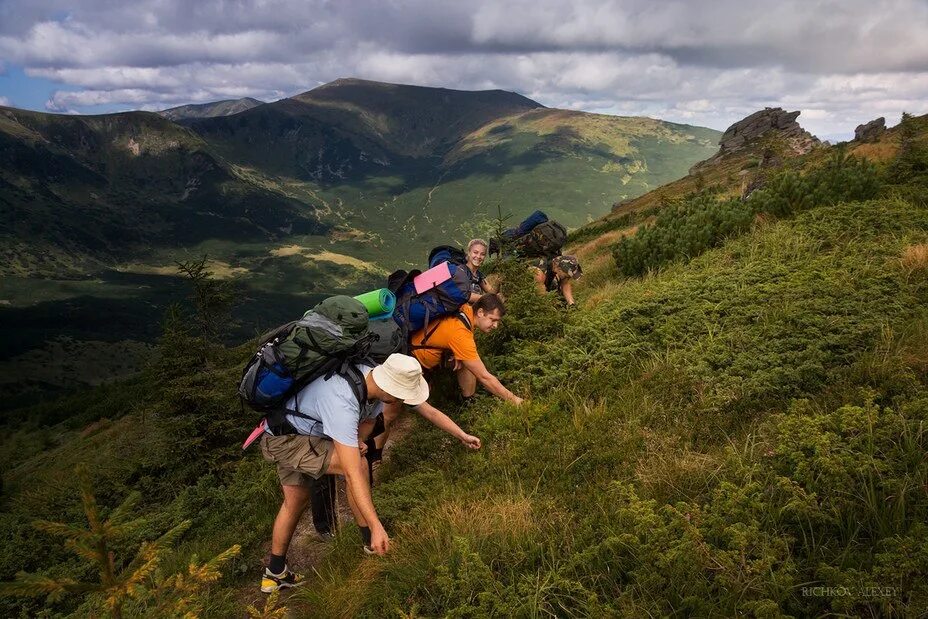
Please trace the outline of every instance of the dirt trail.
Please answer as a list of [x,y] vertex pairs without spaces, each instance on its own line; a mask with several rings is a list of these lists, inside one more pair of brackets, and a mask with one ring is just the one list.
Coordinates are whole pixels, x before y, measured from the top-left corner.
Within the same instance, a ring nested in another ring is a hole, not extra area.
[[[331,542],[320,539],[313,526],[311,513],[308,507],[297,527],[287,555],[289,567],[311,581],[314,570],[325,558],[331,548]],[[258,610],[263,609],[267,596],[259,591],[259,576],[269,560],[270,539],[263,545],[261,557],[256,558],[254,567],[248,571],[253,576],[241,585],[236,596],[242,610],[241,617],[247,617],[246,607],[253,604]],[[414,413],[408,412],[400,415],[394,424],[390,438],[383,448],[383,459],[388,459],[394,445],[405,437],[411,430],[413,421],[411,417]],[[338,525],[340,529],[355,524],[347,499],[347,492],[344,479],[340,475],[337,479],[337,501]],[[280,594],[278,606],[288,606],[288,617],[305,617],[310,616],[308,608],[303,608],[297,603],[289,604],[288,599],[292,590],[285,590]],[[377,467],[374,471],[375,484],[379,476]],[[271,522],[267,524],[269,535]]]

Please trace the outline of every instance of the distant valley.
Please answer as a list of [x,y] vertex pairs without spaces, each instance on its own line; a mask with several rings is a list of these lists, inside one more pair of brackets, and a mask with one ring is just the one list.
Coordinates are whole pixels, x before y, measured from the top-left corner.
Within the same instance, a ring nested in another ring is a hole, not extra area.
[[419,264],[430,246],[490,233],[499,212],[517,220],[539,207],[571,228],[608,213],[612,205],[685,175],[690,166],[715,154],[720,131],[644,118],[618,117],[547,108],[518,94],[502,91],[469,92],[345,79],[272,104],[248,99],[177,108],[160,113],[134,112],[96,116],[59,116],[0,107],[0,270],[1,364],[30,376],[14,383],[21,394],[87,382],[86,367],[75,379],[65,366],[85,367],[109,343],[122,343],[126,359],[122,370],[103,363],[106,376],[134,369],[159,331],[166,305],[183,300],[186,289],[174,262],[208,255],[215,275],[235,281],[241,291],[238,326],[228,337],[239,340],[305,309],[326,293],[358,291],[376,285],[390,269]]

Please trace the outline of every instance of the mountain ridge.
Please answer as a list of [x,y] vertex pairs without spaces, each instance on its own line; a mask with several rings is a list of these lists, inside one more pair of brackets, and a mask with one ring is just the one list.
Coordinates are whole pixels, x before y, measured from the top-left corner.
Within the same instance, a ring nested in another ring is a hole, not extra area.
[[199,118],[233,115],[260,105],[264,106],[265,102],[249,97],[222,100],[198,104],[187,104],[158,111],[158,114],[175,122]]
[[[634,196],[685,174],[690,165],[713,154],[719,131],[659,121],[550,109],[518,94],[498,90],[474,92],[345,80],[232,115],[175,122],[149,111],[81,117],[2,109],[0,124],[0,212],[13,224],[0,230],[5,286],[0,311],[4,326],[0,359],[12,362],[53,338],[67,336],[72,350],[84,342],[132,340],[139,333],[149,343],[153,332],[137,323],[155,324],[167,305],[177,301],[182,285],[175,263],[209,255],[210,265],[243,289],[240,330],[266,327],[302,312],[323,293],[360,293],[392,269],[417,267],[431,247],[492,234],[497,216],[518,220],[539,208],[571,228],[605,214],[617,197]],[[53,345],[42,358],[56,358]],[[69,325],[58,332],[47,324]],[[275,299],[270,309],[260,300]]]

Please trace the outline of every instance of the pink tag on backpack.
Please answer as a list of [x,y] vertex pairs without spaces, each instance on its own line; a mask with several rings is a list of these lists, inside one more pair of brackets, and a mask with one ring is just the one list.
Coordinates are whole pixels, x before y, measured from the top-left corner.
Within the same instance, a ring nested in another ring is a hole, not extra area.
[[250,445],[258,439],[265,431],[265,420],[263,417],[258,424],[247,438],[242,447],[243,450],[247,449]]
[[448,261],[439,264],[415,277],[413,281],[417,294],[423,293],[452,278]]

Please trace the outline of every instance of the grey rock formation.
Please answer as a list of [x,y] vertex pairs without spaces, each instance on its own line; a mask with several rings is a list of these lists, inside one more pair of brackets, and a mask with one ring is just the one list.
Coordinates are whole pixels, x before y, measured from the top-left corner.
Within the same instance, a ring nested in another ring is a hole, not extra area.
[[858,125],[855,130],[855,141],[864,142],[874,142],[886,131],[885,117],[881,117],[864,124]]
[[712,165],[725,155],[743,150],[755,144],[758,139],[774,131],[784,142],[788,150],[795,155],[805,154],[821,144],[817,138],[803,129],[796,120],[801,111],[788,112],[780,108],[768,108],[752,114],[730,126],[720,139],[719,152],[709,159],[694,165],[690,172]]

